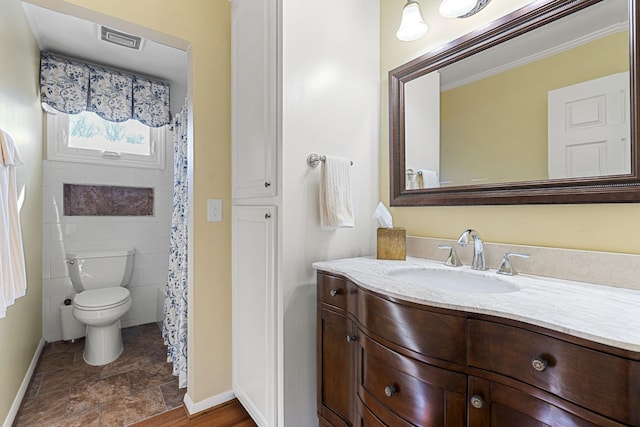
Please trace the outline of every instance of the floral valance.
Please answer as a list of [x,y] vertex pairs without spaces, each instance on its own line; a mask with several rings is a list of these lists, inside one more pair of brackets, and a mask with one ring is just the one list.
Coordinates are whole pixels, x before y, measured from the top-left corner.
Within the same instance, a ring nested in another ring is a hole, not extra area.
[[40,78],[42,102],[59,111],[74,115],[83,111],[91,111],[108,121],[120,122],[133,119],[152,127],[160,127],[170,123],[170,88],[167,83],[119,71],[85,63],[58,55],[42,52]]

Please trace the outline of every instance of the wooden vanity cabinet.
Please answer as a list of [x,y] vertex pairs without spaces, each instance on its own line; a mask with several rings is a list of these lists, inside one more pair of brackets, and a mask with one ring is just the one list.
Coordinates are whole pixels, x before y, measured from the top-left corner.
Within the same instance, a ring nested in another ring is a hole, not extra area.
[[626,424],[636,425],[640,417],[640,374],[637,361],[632,360],[564,341],[560,339],[512,326],[484,320],[468,319],[468,365],[514,378],[548,392],[567,401]]
[[[623,425],[575,406],[570,412],[543,399],[506,385],[473,376],[469,376],[468,392],[469,396],[468,426],[481,427],[566,427],[619,427]],[[552,395],[546,395],[546,399],[554,400]]]
[[640,354],[610,347],[542,328],[495,317],[442,309],[402,301],[360,288],[344,278],[318,272],[318,412],[321,425],[340,426],[543,427],[640,426]]
[[356,396],[356,371],[357,327],[348,312],[355,313],[355,300],[357,296],[357,287],[344,279],[333,276],[318,274],[317,286],[318,303],[317,314],[317,347],[319,352],[317,362],[317,404],[319,417],[322,425],[333,426],[351,426],[356,416],[355,400]]
[[[463,427],[465,423],[466,403],[466,375],[429,365],[395,352],[378,343],[364,334],[360,334],[358,345],[358,396],[362,403],[380,417],[386,419],[388,425],[401,425]],[[378,409],[380,405],[384,406],[385,412]]]

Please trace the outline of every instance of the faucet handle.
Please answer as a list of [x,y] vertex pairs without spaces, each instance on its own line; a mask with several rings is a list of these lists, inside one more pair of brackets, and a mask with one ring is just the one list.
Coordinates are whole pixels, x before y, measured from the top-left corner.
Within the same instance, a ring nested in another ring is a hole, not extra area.
[[445,265],[453,267],[459,267],[463,265],[458,256],[454,247],[452,246],[444,245],[440,245],[439,244],[438,249],[449,249],[450,251],[448,257],[445,262]]
[[498,274],[511,275],[517,275],[518,273],[514,266],[512,264],[511,258],[512,256],[530,259],[530,255],[521,253],[507,252],[504,257],[497,271]]

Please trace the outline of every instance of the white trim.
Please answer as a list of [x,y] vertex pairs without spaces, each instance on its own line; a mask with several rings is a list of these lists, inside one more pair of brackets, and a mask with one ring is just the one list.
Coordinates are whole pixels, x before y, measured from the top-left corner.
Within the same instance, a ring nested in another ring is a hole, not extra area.
[[474,73],[472,76],[454,81],[441,87],[442,92],[449,90],[487,78],[518,67],[531,63],[594,41],[599,39],[628,29],[628,23],[617,23],[594,32],[567,42],[536,53],[499,66],[480,73]]
[[35,352],[31,362],[20,387],[5,419],[2,427],[11,427],[14,421],[27,390],[45,344],[46,340],[42,337]]
[[236,397],[233,391],[230,390],[197,402],[193,402],[193,401],[188,393],[185,394],[183,401],[189,417],[190,417],[198,413],[214,407],[223,403],[230,401]]

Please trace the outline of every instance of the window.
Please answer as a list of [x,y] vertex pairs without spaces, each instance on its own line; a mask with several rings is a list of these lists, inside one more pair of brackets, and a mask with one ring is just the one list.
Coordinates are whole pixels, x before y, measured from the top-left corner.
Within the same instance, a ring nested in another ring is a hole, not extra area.
[[134,120],[130,120],[123,122],[113,122],[104,120],[94,113],[87,111],[73,115],[57,112],[53,114],[47,114],[47,159],[52,160],[68,161],[125,166],[155,168],[164,169],[164,155],[167,127],[153,128]]

